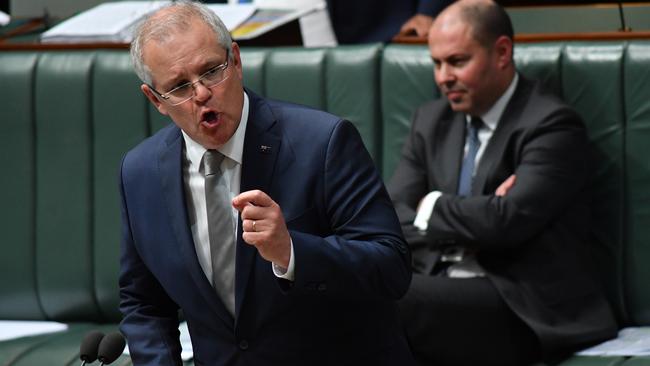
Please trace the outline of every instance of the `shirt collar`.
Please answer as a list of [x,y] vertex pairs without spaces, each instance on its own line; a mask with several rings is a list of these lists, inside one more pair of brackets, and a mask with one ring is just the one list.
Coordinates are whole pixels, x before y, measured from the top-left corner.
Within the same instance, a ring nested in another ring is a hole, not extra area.
[[[493,105],[488,111],[481,116],[481,118],[484,123],[491,131],[495,130],[500,119],[517,86],[519,79],[518,73],[515,73],[515,76],[506,90],[502,95]],[[471,117],[468,114],[467,119],[468,123]]]
[[[244,93],[244,101],[242,109],[241,118],[238,127],[230,140],[220,147],[216,149],[225,156],[239,164],[241,164],[243,159],[243,148],[249,112],[249,100],[245,91]],[[185,153],[186,157],[190,162],[192,167],[198,170],[203,156],[207,149],[194,140],[182,130],[183,137],[185,142]]]

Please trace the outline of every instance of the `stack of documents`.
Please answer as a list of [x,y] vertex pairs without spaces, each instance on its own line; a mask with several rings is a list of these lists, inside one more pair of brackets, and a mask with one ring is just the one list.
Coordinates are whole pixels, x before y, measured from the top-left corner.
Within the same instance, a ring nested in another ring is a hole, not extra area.
[[617,338],[607,341],[577,353],[578,355],[591,356],[650,356],[650,327],[629,327],[620,330]]
[[68,329],[67,325],[62,323],[45,321],[20,321],[0,320],[0,341],[8,340],[22,337],[33,336],[63,331]]
[[[181,359],[184,361],[189,361],[193,359],[193,347],[192,345],[188,327],[186,322],[181,322],[179,325],[179,330],[180,334],[179,339],[181,346]],[[122,354],[130,355],[130,352],[128,346],[126,346]]]
[[41,35],[41,41],[48,43],[76,43],[109,42],[122,42],[127,43],[131,41],[134,28],[147,14],[165,5],[169,1],[120,1],[101,4],[89,10],[72,17],[48,30]]
[[[245,40],[254,38],[294,20],[300,20],[302,35],[306,46],[319,46],[332,45],[336,42],[331,28],[320,27],[322,15],[327,13],[325,0],[302,0],[302,4],[263,1],[250,4],[212,4],[206,5],[219,16],[235,40]],[[136,26],[150,13],[171,2],[169,1],[115,1],[101,4],[68,19],[55,26],[41,35],[41,41],[45,43],[97,43],[102,42],[131,43]]]

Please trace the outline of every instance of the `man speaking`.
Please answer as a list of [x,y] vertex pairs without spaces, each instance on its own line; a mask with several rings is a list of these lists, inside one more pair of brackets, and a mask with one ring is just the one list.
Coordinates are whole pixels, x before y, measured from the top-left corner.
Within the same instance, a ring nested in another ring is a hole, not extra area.
[[120,175],[123,220],[120,284],[122,320],[121,329],[127,338],[134,365],[181,365],[178,331],[179,310],[187,321],[192,341],[195,365],[413,365],[407,344],[399,329],[395,301],[405,293],[410,281],[410,257],[392,204],[357,131],[351,123],[329,114],[299,106],[266,100],[243,88],[240,50],[218,17],[200,3],[177,1],[149,16],[137,30],[131,51],[135,69],[143,83],[140,89],[160,112],[175,121],[127,153],[123,160]]

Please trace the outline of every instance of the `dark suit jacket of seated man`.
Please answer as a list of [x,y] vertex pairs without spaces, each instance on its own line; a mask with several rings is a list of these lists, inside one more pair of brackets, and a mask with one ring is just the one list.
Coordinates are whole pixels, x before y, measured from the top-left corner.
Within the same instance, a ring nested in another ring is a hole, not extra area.
[[[436,82],[445,98],[427,103],[416,111],[400,162],[388,187],[413,253],[415,274],[409,292],[399,304],[411,346],[417,358],[426,365],[524,365],[538,360],[559,358],[582,347],[616,335],[616,324],[609,306],[589,270],[588,234],[590,221],[586,193],[589,149],[585,128],[577,113],[534,83],[517,74],[512,58],[512,24],[501,7],[489,1],[463,0],[450,6],[437,17],[429,33],[429,49],[434,62]],[[464,164],[472,164],[466,192],[460,192]],[[472,134],[474,125],[478,126],[477,135]],[[476,153],[473,159],[467,158],[471,151]]]
[[[188,324],[196,365],[414,365],[413,359],[398,323],[396,300],[406,292],[411,276],[410,255],[391,201],[353,124],[329,114],[303,107],[264,99],[243,88],[240,51],[219,19],[202,5],[179,0],[148,18],[141,26],[132,45],[133,62],[143,84],[140,88],[161,113],[171,116],[174,122],[127,153],[122,162],[120,180],[123,222],[120,285],[122,320],[121,329],[126,336],[134,365],[181,365],[178,327],[180,310]],[[210,163],[216,152],[226,156],[216,167],[231,191],[222,195],[226,218],[213,224],[206,208],[214,203],[206,197],[212,189]],[[212,235],[216,225],[230,231],[232,235]]]

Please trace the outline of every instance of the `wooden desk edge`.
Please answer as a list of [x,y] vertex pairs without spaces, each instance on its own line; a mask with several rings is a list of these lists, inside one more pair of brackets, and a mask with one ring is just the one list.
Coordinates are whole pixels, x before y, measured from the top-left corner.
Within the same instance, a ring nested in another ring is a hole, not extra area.
[[[615,32],[596,32],[574,33],[554,33],[532,34],[515,34],[515,42],[520,43],[551,42],[562,41],[596,41],[619,40],[650,40],[650,31],[627,32],[621,31]],[[21,43],[4,42],[0,41],[0,51],[5,50],[77,50],[100,49],[129,49],[129,43],[124,43],[103,42],[93,43],[41,43],[37,42]],[[407,44],[427,44],[427,37],[407,36],[397,36],[392,39],[392,43]]]
[[[621,31],[613,32],[595,32],[573,33],[523,33],[515,35],[515,42],[520,43],[548,42],[563,41],[594,41],[617,40],[632,40],[643,39],[650,40],[650,31],[637,31],[633,32]],[[427,44],[427,38],[414,36],[397,36],[392,39],[392,43],[409,44]]]

